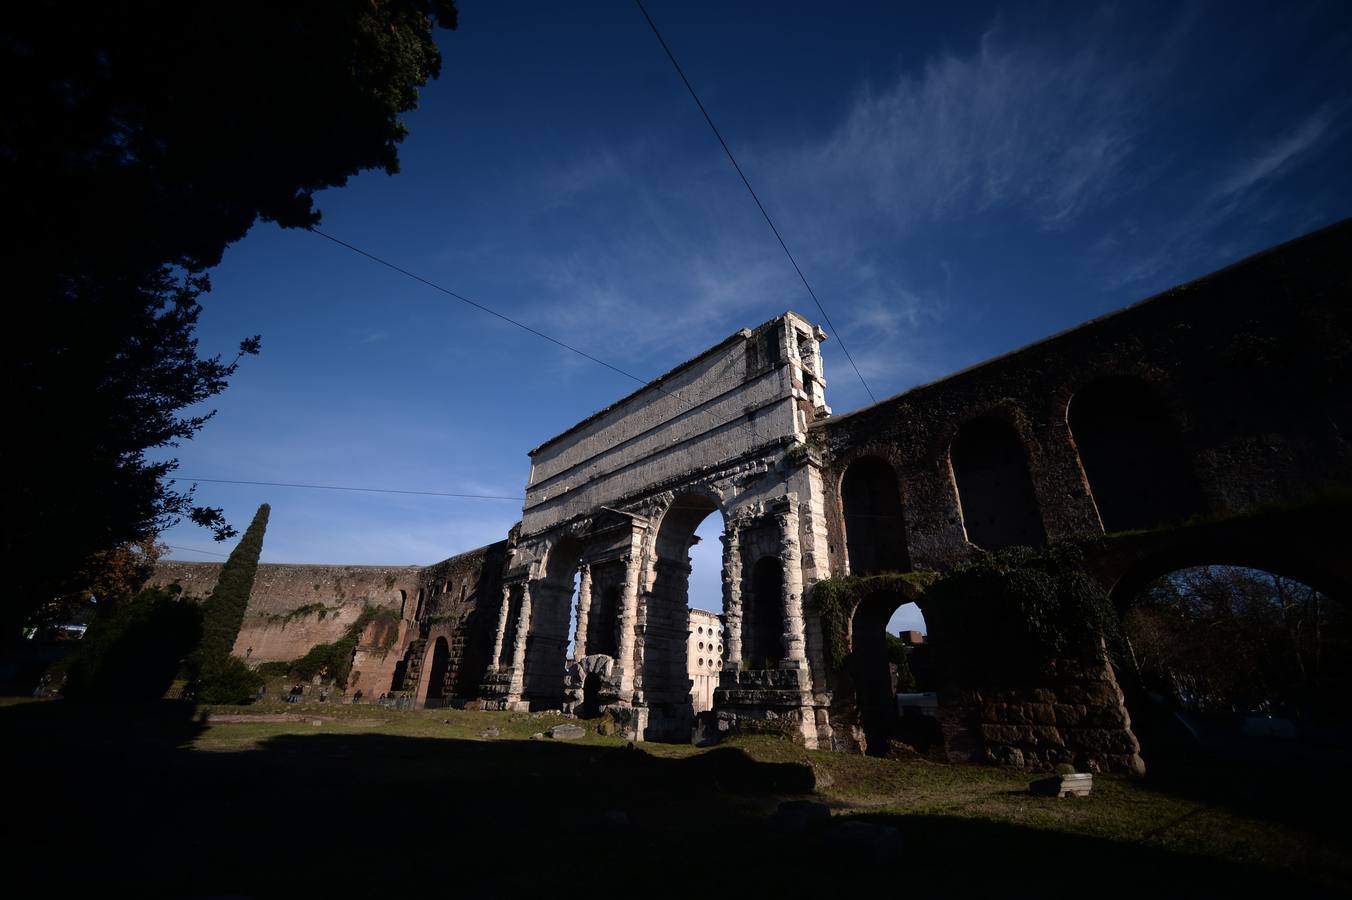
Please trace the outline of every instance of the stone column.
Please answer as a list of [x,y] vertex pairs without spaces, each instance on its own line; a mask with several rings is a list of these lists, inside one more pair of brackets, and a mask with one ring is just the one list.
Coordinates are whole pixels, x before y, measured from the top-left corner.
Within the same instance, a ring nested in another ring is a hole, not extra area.
[[508,692],[508,701],[520,701],[523,693],[527,643],[531,622],[531,595],[530,580],[522,582],[522,598],[514,642],[510,684]]
[[502,590],[502,597],[491,661],[491,670],[496,672],[501,670],[500,661],[510,609],[510,599],[512,586],[506,583]]
[[580,577],[579,581],[577,613],[574,637],[573,660],[578,660],[587,655],[587,636],[589,613],[592,597],[592,587],[589,565],[584,563],[579,566]]
[[620,630],[619,650],[620,686],[621,697],[628,702],[634,689],[635,664],[635,649],[637,633],[638,604],[641,576],[642,554],[641,546],[642,532],[635,529],[631,536],[630,552],[624,557],[625,571],[621,589],[619,626]]
[[784,627],[783,641],[784,659],[780,667],[800,669],[806,668],[806,663],[802,598],[803,588],[801,558],[799,542],[799,517],[791,494],[788,509],[777,516],[780,529],[780,555],[783,567],[782,604]]
[[723,602],[726,633],[723,669],[727,671],[740,671],[742,659],[742,632],[743,616],[741,591],[742,575],[742,557],[740,549],[740,530],[730,523],[721,539],[724,545],[723,562]]

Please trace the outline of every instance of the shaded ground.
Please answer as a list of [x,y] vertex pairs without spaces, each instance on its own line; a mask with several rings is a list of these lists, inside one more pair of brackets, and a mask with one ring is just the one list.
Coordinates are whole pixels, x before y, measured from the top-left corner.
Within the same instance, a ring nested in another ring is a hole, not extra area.
[[[1178,787],[1099,776],[1091,799],[1061,801],[1027,795],[1028,774],[1016,771],[812,753],[767,738],[704,751],[666,745],[627,746],[592,734],[583,742],[530,741],[528,736],[562,720],[558,716],[451,711],[394,712],[371,706],[267,706],[256,710],[274,720],[202,722],[193,707],[162,703],[138,709],[86,710],[57,701],[0,706],[8,795],[3,821],[7,879],[42,882],[53,895],[90,891],[173,897],[361,895],[398,896],[408,891],[664,895],[745,896],[852,892],[878,877],[902,894],[921,889],[998,892],[1006,896],[1090,891],[1099,896],[1228,889],[1332,896],[1352,884],[1338,785],[1306,798],[1258,790],[1259,798],[1209,784]],[[834,808],[829,821],[795,827],[773,817],[779,803],[810,798]]]

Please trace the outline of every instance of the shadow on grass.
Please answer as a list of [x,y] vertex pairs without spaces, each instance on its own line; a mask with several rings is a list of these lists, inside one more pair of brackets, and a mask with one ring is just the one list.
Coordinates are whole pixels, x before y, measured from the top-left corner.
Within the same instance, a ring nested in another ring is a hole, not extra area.
[[[525,741],[474,741],[370,735],[288,735],[269,739],[256,749],[229,753],[194,752],[189,744],[202,729],[187,706],[110,710],[47,703],[0,709],[0,729],[11,792],[4,819],[9,872],[41,880],[58,895],[84,890],[174,897],[361,895],[392,896],[423,887],[456,894],[471,888],[518,893],[590,893],[794,896],[853,890],[874,879],[893,886],[999,890],[1004,896],[1091,889],[1099,896],[1192,888],[1290,891],[1290,877],[1124,844],[983,821],[936,816],[870,817],[874,828],[897,829],[900,841],[873,841],[867,829],[849,828],[838,818],[794,831],[777,825],[770,815],[781,800],[808,795],[812,788],[811,769],[795,763],[759,763],[737,749],[723,748],[681,760],[655,757],[636,749]],[[1301,895],[1315,895],[1318,888],[1302,882]]]
[[1143,786],[1170,796],[1186,798],[1315,834],[1340,836],[1352,842],[1352,829],[1345,803],[1334,799],[1352,796],[1352,757],[1344,750],[1331,751],[1278,745],[1261,754],[1254,752],[1245,757],[1198,752],[1147,759],[1148,773]]

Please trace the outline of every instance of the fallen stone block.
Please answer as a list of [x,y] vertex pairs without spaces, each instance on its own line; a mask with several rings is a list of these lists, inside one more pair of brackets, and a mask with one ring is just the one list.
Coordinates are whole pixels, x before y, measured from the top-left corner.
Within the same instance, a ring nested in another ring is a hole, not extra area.
[[1041,779],[1030,784],[1029,790],[1031,794],[1043,796],[1055,796],[1059,798],[1064,798],[1072,796],[1088,796],[1092,788],[1092,774],[1088,773],[1060,774],[1051,778]]

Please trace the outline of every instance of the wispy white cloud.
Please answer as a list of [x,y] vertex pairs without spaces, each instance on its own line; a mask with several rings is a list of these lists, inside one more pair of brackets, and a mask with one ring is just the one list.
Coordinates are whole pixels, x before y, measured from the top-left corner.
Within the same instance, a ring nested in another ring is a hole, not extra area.
[[1228,174],[1220,179],[1212,195],[1212,200],[1231,200],[1260,184],[1280,175],[1321,141],[1334,122],[1334,111],[1328,107],[1322,107],[1305,118],[1289,133],[1265,144],[1254,153],[1233,166]]
[[901,76],[889,86],[863,88],[837,127],[823,139],[788,152],[781,163],[777,183],[812,189],[819,205],[859,214],[872,210],[903,229],[926,220],[963,218],[998,205],[1019,204],[1044,228],[1059,228],[1112,195],[1124,162],[1134,146],[1133,126],[1142,104],[1141,80],[1131,69],[1112,65],[1092,40],[1075,49],[1014,39],[993,27],[970,56],[946,55],[931,59],[918,74]]
[[595,352],[596,356],[638,366],[636,373],[648,378],[740,327],[759,323],[758,317],[787,306],[794,285],[792,270],[764,243],[734,230],[722,234],[701,230],[694,234],[683,218],[684,210],[673,210],[659,218],[645,214],[624,225],[623,233],[588,246],[588,251],[539,255],[528,273],[538,283],[542,299],[531,307],[531,321],[546,331]]
[[[1345,108],[1325,105],[1301,116],[1282,134],[1252,143],[1210,178],[1199,179],[1199,186],[1177,191],[1181,196],[1165,219],[1146,228],[1134,221],[1126,221],[1097,240],[1090,249],[1101,270],[1100,287],[1107,292],[1157,282],[1196,274],[1229,261],[1243,252],[1232,240],[1220,240],[1215,236],[1238,221],[1265,224],[1286,214],[1286,203],[1269,189],[1317,157],[1331,138],[1345,127]],[[1184,271],[1183,266],[1203,267],[1201,271]],[[1169,194],[1155,186],[1161,197]]]

